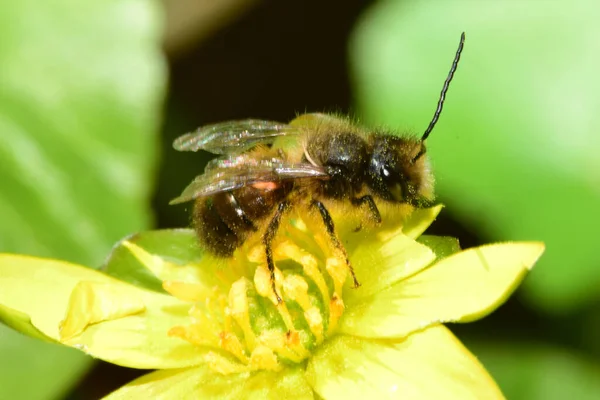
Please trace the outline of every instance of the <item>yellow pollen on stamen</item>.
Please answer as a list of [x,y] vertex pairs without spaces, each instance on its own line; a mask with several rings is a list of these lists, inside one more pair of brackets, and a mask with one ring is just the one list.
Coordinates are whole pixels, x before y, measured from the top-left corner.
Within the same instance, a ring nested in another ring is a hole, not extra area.
[[306,319],[308,324],[311,331],[315,336],[318,345],[323,341],[323,332],[324,328],[323,323],[323,319],[320,310],[316,307],[311,307],[304,312],[305,319]]
[[300,337],[300,333],[297,331],[288,331],[285,336],[286,341],[286,345],[293,351],[302,359],[307,358],[310,354],[307,349],[303,345]]
[[284,259],[290,259],[303,266],[304,272],[317,286],[325,303],[329,301],[329,291],[322,273],[318,266],[317,258],[304,250],[291,241],[284,241],[277,246],[274,251],[274,254]]
[[287,308],[285,302],[283,302],[276,305],[277,310],[281,316],[288,330],[288,331],[292,331],[295,329],[294,326],[293,319]]
[[220,324],[214,316],[206,311],[204,307],[196,304],[192,306],[188,313],[194,325],[202,325],[204,331],[210,331],[213,335],[217,335],[222,329]]
[[204,357],[204,359],[210,368],[214,371],[225,375],[244,372],[248,371],[250,369],[248,367],[242,364],[236,363],[214,352],[208,352]]
[[248,357],[244,353],[244,349],[237,336],[232,333],[228,332],[221,332],[219,335],[219,346],[228,352],[232,354],[242,362],[242,363],[247,364],[249,361]]
[[301,307],[305,310],[311,307],[311,303],[308,294],[308,285],[305,280],[301,277],[297,275],[290,275],[285,278],[283,285],[284,293],[291,299],[299,303]]
[[246,256],[249,261],[253,263],[265,263],[265,253],[264,246],[262,245],[256,245],[252,247],[247,251]]
[[250,317],[248,307],[247,289],[249,283],[246,278],[241,278],[233,284],[230,290],[229,299],[229,308],[228,306],[229,313],[242,330],[243,331],[247,346],[250,351],[253,351],[256,346],[256,336],[253,331],[250,322]]
[[171,337],[178,337],[190,342],[198,345],[211,346],[218,346],[218,341],[216,340],[216,336],[207,335],[205,331],[201,329],[199,325],[192,325],[188,327],[176,326],[170,329],[167,334]]
[[256,370],[266,370],[277,371],[282,369],[282,365],[278,361],[277,357],[274,353],[272,349],[268,347],[263,345],[258,345],[254,350],[251,355],[250,360],[250,365],[251,369]]
[[191,325],[185,327],[179,326],[175,326],[168,331],[168,336],[175,337],[179,337],[192,343],[200,345],[217,346],[220,344],[218,339],[219,333],[222,328],[218,321],[210,314],[196,305],[191,307],[188,313],[192,321]]
[[[278,304],[278,300],[273,290],[270,273],[266,267],[261,265],[257,267],[254,275],[254,284],[258,294],[269,299],[272,303],[276,305]],[[280,270],[276,268],[275,271],[275,285],[278,292],[280,293],[280,283],[283,278]]]
[[[267,298],[275,305],[277,310],[281,316],[288,330],[294,330],[293,318],[291,316],[284,302],[279,302],[273,292],[269,272],[265,267],[260,266],[256,268],[254,281],[257,292],[262,296]],[[279,284],[283,279],[283,274],[277,268],[275,271],[275,279],[278,292],[281,293],[281,285]]]
[[341,317],[345,308],[344,304],[342,299],[340,298],[335,293],[331,300],[330,305],[330,316],[327,334],[331,334],[335,329],[339,320]]
[[[223,280],[211,287],[186,282],[170,281],[163,283],[165,290],[182,300],[192,303],[189,312],[191,325],[173,327],[168,334],[201,346],[211,346],[214,351],[207,352],[204,357],[207,364],[212,370],[222,374],[228,374],[261,370],[279,371],[290,363],[300,363],[309,358],[312,351],[335,333],[345,307],[342,297],[343,287],[350,273],[345,258],[325,240],[326,236],[307,231],[300,232],[304,226],[298,225],[277,240],[272,247],[274,263],[284,269],[275,268],[273,281],[266,264],[265,249],[263,244],[254,243],[239,249],[239,253],[228,262],[245,273],[238,275],[232,270],[223,273]],[[274,284],[277,294],[273,292]]]
[[297,302],[302,308],[309,327],[319,343],[323,340],[323,328],[321,312],[318,307],[313,306],[308,295],[308,284],[303,277],[296,275],[290,275],[285,278],[283,286],[285,294],[291,299]]
[[300,351],[303,354],[299,354],[288,346],[287,334],[279,331],[271,330],[267,330],[262,332],[258,339],[259,342],[270,348],[277,353],[282,357],[294,362],[298,363],[302,361],[306,356],[305,352]]
[[303,261],[303,271],[315,284],[317,286],[322,297],[323,302],[327,303],[330,297],[329,290],[326,283],[323,275],[321,271],[318,266],[317,260],[312,256],[308,255]]
[[334,292],[341,298],[343,285],[347,277],[348,271],[348,266],[340,258],[336,257],[329,257],[326,261],[326,269],[331,277],[334,283]]

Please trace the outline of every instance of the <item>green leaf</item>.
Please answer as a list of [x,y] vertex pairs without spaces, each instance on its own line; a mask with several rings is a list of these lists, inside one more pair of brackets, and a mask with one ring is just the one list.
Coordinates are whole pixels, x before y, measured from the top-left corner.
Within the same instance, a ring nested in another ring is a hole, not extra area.
[[153,274],[151,270],[138,258],[133,254],[130,248],[124,246],[125,241],[138,246],[154,256],[160,257],[162,260],[183,266],[187,264],[198,263],[202,260],[203,253],[198,244],[194,231],[189,229],[169,229],[163,230],[147,231],[135,234],[125,238],[116,245],[102,269],[108,274],[119,279],[140,287],[164,293],[161,280]]
[[67,398],[67,392],[83,375],[90,364],[89,359],[78,350],[59,345],[46,343],[42,341],[25,336],[0,324],[0,385],[0,399],[25,399],[29,400],[58,399]]
[[566,399],[589,400],[597,399],[600,392],[600,366],[579,358],[572,353],[554,347],[529,344],[513,344],[492,343],[485,341],[466,341],[468,346],[478,357],[494,377],[508,399],[515,400],[561,400]]
[[[150,224],[149,199],[156,149],[156,135],[160,115],[159,111],[165,84],[165,73],[160,47],[159,11],[156,3],[140,0],[75,2],[64,0],[37,1],[26,0],[5,4],[0,15],[0,109],[0,183],[0,251],[60,258],[90,266],[99,266],[113,243],[126,234],[146,228]],[[36,399],[59,398],[80,374],[88,359],[76,353],[46,344],[34,344],[31,340],[0,327],[0,357],[3,367],[0,376],[0,398],[19,398]]]
[[600,203],[600,158],[596,155],[600,144],[600,119],[595,117],[600,105],[600,74],[599,23],[600,4],[583,0],[550,3],[541,7],[540,2],[503,0],[491,2],[455,1],[450,2],[404,1],[380,1],[362,20],[351,44],[358,108],[367,121],[422,133],[430,120],[462,31],[466,31],[466,43],[456,75],[450,86],[442,116],[428,141],[428,149],[437,178],[439,197],[457,217],[494,240],[540,240],[546,242],[548,254],[526,283],[526,295],[539,307],[556,312],[566,312],[598,298],[597,282],[600,278],[596,248],[597,228],[591,221]]

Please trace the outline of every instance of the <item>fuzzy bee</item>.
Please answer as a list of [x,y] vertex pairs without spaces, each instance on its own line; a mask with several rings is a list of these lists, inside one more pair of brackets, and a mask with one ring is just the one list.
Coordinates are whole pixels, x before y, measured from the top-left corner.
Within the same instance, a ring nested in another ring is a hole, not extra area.
[[278,301],[282,301],[275,288],[275,266],[273,258],[272,243],[286,214],[293,208],[302,207],[315,211],[320,217],[333,246],[340,250],[352,275],[356,288],[359,284],[345,250],[337,235],[335,224],[329,209],[342,205],[359,208],[372,227],[382,223],[381,208],[409,210],[433,205],[433,180],[426,154],[425,142],[437,122],[442,110],[447,90],[456,70],[466,37],[463,33],[449,73],[444,83],[433,119],[421,137],[403,137],[384,132],[374,132],[356,125],[348,119],[322,114],[304,114],[288,123],[251,119],[219,123],[202,127],[175,140],[174,149],[181,151],[193,151],[204,150],[221,156],[208,163],[203,174],[195,178],[170,205],[194,200],[193,224],[201,244],[206,250],[219,257],[230,257],[251,235],[261,235],[272,286]]

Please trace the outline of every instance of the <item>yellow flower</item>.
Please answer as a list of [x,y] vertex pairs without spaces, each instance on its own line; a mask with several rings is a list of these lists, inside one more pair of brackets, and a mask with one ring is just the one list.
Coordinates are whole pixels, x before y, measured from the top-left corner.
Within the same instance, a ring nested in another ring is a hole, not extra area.
[[342,399],[373,395],[377,398],[426,399],[503,398],[499,389],[481,365],[442,324],[448,322],[467,322],[486,316],[508,297],[544,250],[542,243],[507,243],[484,246],[460,252],[455,239],[426,236],[418,238],[439,212],[440,207],[415,212],[400,232],[385,230],[374,236],[351,232],[340,224],[344,242],[362,286],[353,290],[347,283],[347,267],[329,246],[326,235],[309,231],[301,218],[285,225],[273,251],[277,262],[276,285],[285,302],[279,303],[272,292],[260,245],[249,243],[230,260],[220,261],[202,255],[195,244],[194,233],[188,230],[151,231],[128,238],[114,248],[103,273],[60,261],[13,255],[0,255],[0,319],[24,333],[71,346],[103,360],[132,368],[157,369],[111,394],[108,399],[153,398],[167,399],[204,398]]

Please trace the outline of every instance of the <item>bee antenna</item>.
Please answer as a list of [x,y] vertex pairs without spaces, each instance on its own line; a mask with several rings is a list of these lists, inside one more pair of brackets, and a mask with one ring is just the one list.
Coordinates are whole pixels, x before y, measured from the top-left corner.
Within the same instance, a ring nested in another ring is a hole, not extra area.
[[436,124],[442,111],[443,106],[447,90],[457,68],[458,63],[460,59],[461,53],[463,49],[465,38],[465,34],[466,33],[462,32],[458,48],[449,73],[444,83],[437,106],[436,110],[432,119],[429,125],[423,135],[420,141],[424,141],[426,140]]

